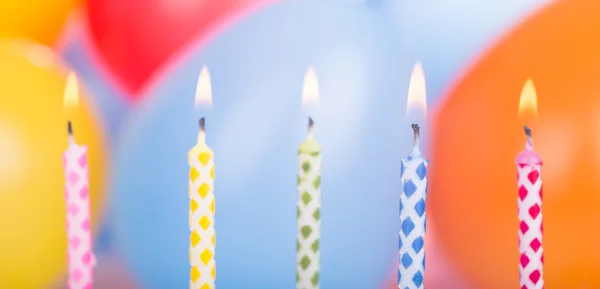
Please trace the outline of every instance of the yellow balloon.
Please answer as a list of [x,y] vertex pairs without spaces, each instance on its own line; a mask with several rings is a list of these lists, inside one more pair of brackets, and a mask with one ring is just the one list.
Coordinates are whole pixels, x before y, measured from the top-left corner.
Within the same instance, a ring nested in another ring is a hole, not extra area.
[[[14,45],[0,44],[0,282],[3,288],[26,288],[31,289],[44,288],[66,272],[66,212],[62,155],[67,146],[66,118],[62,106],[67,72],[56,63],[50,52],[45,53],[38,47],[33,47],[17,52]],[[75,138],[78,143],[88,145],[92,225],[97,223],[105,185],[106,164],[102,130],[97,123],[86,97],[82,95],[77,109],[71,114]]]
[[25,38],[32,39],[40,43],[51,45],[55,42],[61,32],[65,22],[70,12],[79,4],[80,0],[0,0],[0,37],[5,38]]

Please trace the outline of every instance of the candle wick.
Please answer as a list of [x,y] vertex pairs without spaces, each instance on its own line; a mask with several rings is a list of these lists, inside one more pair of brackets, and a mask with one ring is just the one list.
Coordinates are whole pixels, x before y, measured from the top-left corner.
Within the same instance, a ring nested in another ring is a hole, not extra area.
[[68,140],[69,144],[74,144],[75,142],[75,140],[73,134],[73,129],[72,122],[70,121],[68,121],[67,124]]
[[205,119],[203,116],[199,121],[199,127],[198,142],[205,142]]
[[414,147],[418,147],[419,141],[420,132],[420,128],[418,124],[412,124],[411,126],[413,130],[414,134],[413,145]]
[[67,129],[68,133],[70,136],[73,135],[73,130],[71,121],[68,121],[67,124]]
[[310,116],[308,119],[308,131],[307,129],[308,134],[308,138],[312,138],[312,135],[314,123],[313,119]]
[[524,131],[526,135],[527,140],[527,144],[526,147],[531,148],[533,147],[532,133],[532,129],[525,125],[524,127]]

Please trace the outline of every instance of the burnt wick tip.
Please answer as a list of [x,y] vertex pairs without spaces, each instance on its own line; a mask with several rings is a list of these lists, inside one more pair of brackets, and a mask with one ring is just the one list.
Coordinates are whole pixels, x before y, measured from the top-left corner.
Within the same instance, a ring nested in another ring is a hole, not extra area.
[[199,127],[201,131],[205,131],[205,119],[203,116],[201,119],[200,117],[199,123]]
[[529,126],[524,126],[524,131],[527,137],[530,138],[532,137],[532,132],[531,128],[527,127]]
[[68,121],[67,124],[67,130],[69,135],[72,135],[73,134],[73,130],[71,121]]
[[313,128],[314,124],[314,122],[312,118],[310,116],[308,119],[308,128],[311,129]]
[[419,135],[420,133],[420,128],[418,124],[412,124],[411,126],[415,134],[415,135]]

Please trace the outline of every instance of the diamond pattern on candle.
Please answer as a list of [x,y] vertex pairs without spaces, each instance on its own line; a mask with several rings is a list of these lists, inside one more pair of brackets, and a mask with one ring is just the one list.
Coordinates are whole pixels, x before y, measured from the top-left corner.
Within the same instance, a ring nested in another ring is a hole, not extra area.
[[529,209],[529,213],[530,215],[533,219],[537,219],[536,218],[541,211],[540,207],[536,204],[535,204]]
[[403,190],[405,195],[409,198],[416,192],[417,188],[413,181],[412,180],[408,180],[404,183],[404,187]]
[[544,289],[543,270],[542,223],[543,223],[541,190],[542,192],[541,169],[541,164],[517,164],[518,180],[518,215],[520,220],[518,233],[519,235],[519,250],[520,254],[519,271],[519,282],[522,289]]
[[320,219],[320,209],[319,208],[315,209],[315,210],[313,214],[313,217],[315,221],[319,221]]
[[522,267],[526,267],[529,263],[530,260],[529,259],[526,255],[521,255],[520,259],[520,263]]
[[201,227],[205,230],[207,230],[211,224],[208,217],[207,216],[203,216],[200,221],[200,223],[199,223]]
[[417,272],[413,277],[412,280],[414,283],[416,287],[420,287],[423,283],[423,274],[422,276],[421,272]]
[[215,212],[214,208],[215,204],[214,185],[214,163],[212,151],[202,146],[196,146],[188,153],[188,161],[190,168],[189,197],[190,199],[189,203],[190,255],[190,289],[215,289],[215,280],[216,280],[214,255],[215,249],[215,233],[214,224]]
[[68,242],[67,257],[67,261],[69,276],[67,287],[71,289],[86,289],[91,288],[93,277],[94,258],[92,250],[92,239],[90,227],[90,211],[88,181],[89,177],[86,147],[71,143],[63,155],[65,182],[65,196],[66,210],[67,238]]
[[81,188],[79,192],[80,198],[84,199],[88,197],[88,188],[89,187],[85,186]]
[[79,212],[79,206],[75,203],[71,203],[68,207],[68,213],[72,216],[77,216]]
[[415,211],[419,217],[422,217],[424,215],[425,211],[425,200],[423,199],[419,199],[421,200],[418,200],[414,207]]
[[403,223],[402,224],[401,227],[402,233],[406,236],[407,236],[414,230],[415,226],[411,218],[410,217],[401,222]]
[[427,184],[426,168],[428,163],[423,157],[417,154],[402,160],[402,191],[399,204],[401,228],[399,235],[399,245],[398,288],[405,289],[423,289],[423,276],[425,268],[425,260],[424,239],[426,223],[426,210]]
[[412,247],[415,252],[420,252],[421,250],[424,246],[424,241],[423,237],[420,236],[414,240],[412,244]]
[[319,238],[320,240],[321,213],[320,209],[321,203],[321,192],[320,188],[321,182],[321,157],[320,153],[299,151],[298,174],[297,181],[298,198],[297,205],[297,223],[298,227],[297,238],[297,246],[296,289],[319,289],[320,254]]
[[82,257],[82,259],[81,259],[84,264],[89,265],[92,260],[92,257],[91,252],[86,252]]
[[206,197],[210,191],[210,186],[205,182],[198,188],[198,192],[199,194],[202,198],[206,198]]
[[423,180],[426,176],[426,167],[425,162],[422,162],[418,167],[416,170],[416,173],[419,179],[419,180]]
[[413,261],[412,257],[410,257],[410,255],[406,253],[404,253],[401,258],[401,263],[403,267],[407,269],[412,265]]
[[190,275],[192,282],[196,282],[199,278],[201,274],[197,267],[195,266],[194,265],[191,269]]

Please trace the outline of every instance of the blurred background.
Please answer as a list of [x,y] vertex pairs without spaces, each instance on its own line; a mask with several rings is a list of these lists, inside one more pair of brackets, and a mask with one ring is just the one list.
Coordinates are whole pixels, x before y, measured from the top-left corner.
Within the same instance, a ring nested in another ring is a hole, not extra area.
[[[600,89],[598,85],[600,61],[600,2],[589,0],[231,0],[208,1],[132,0],[0,0],[0,273],[0,289],[67,288],[64,178],[61,157],[67,146],[66,120],[73,120],[77,141],[88,146],[95,257],[94,289],[168,289],[189,287],[187,166],[186,153],[196,142],[198,117],[207,116],[207,140],[216,156],[217,287],[224,289],[251,288],[273,289],[294,288],[295,268],[297,149],[306,132],[306,114],[301,102],[305,73],[312,66],[318,81],[320,104],[314,109],[315,135],[323,147],[321,269],[322,289],[396,289],[401,158],[411,152],[412,134],[406,114],[410,75],[417,62],[423,66],[426,86],[427,118],[423,123],[422,152],[430,159],[425,286],[430,289],[518,289],[517,211],[514,158],[524,146],[519,109],[520,92],[527,78],[533,81],[538,102],[532,124],[537,151],[544,159],[544,221],[545,279],[547,288],[600,288],[600,228]],[[199,111],[193,106],[201,68],[209,70],[213,106]],[[66,79],[70,71],[77,74],[80,103],[73,112],[62,109]]]

